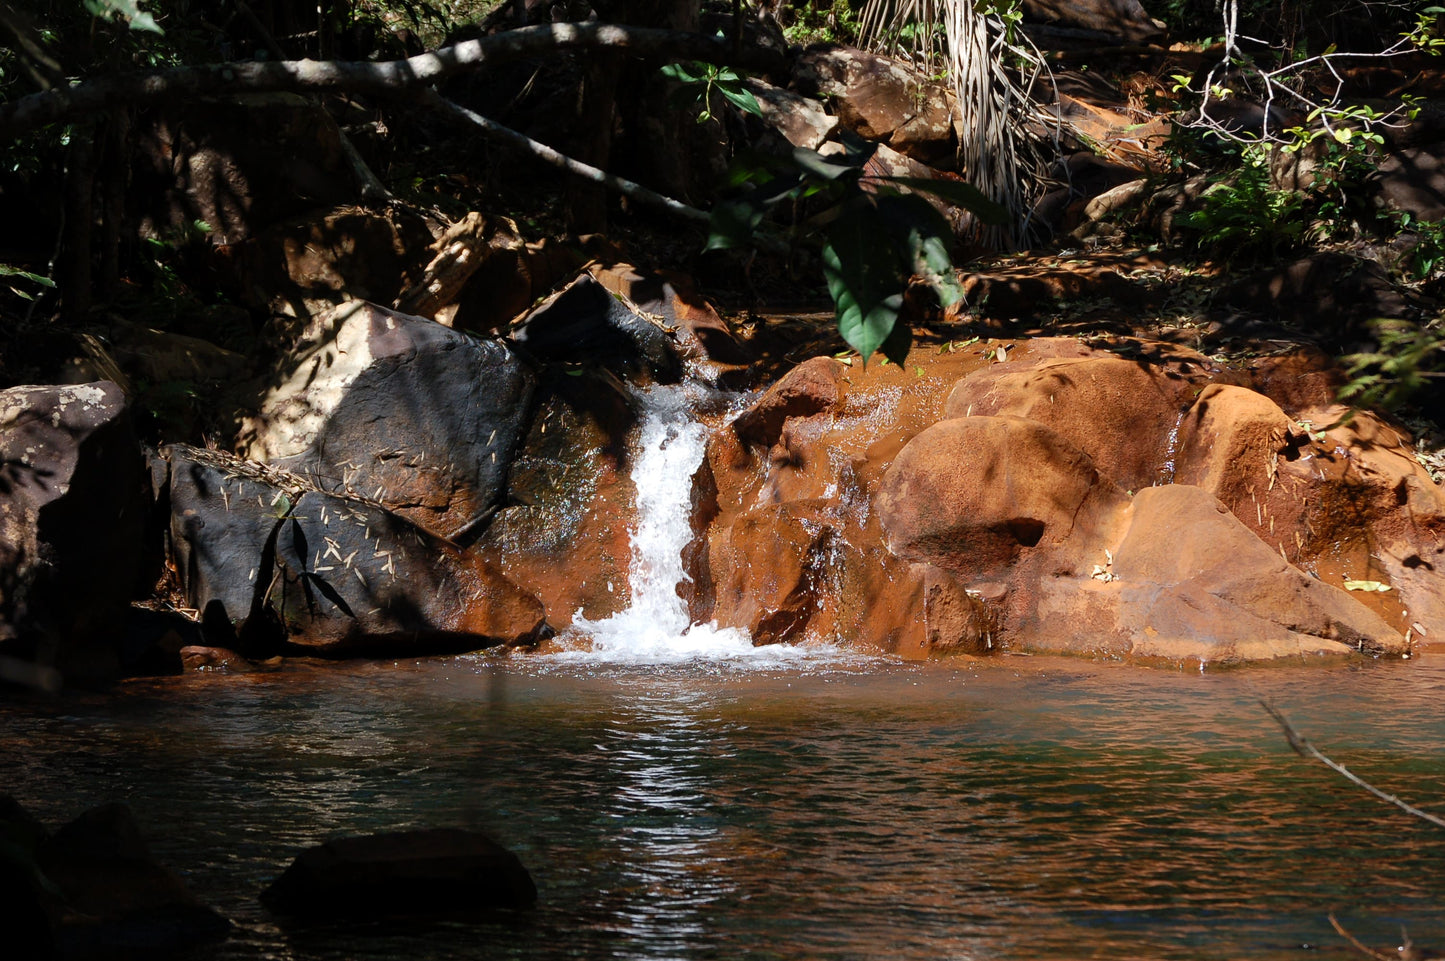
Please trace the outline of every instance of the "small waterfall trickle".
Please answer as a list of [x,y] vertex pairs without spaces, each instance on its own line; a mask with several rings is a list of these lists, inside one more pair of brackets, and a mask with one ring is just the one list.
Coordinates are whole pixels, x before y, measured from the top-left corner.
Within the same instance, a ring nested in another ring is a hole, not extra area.
[[642,416],[631,473],[636,491],[636,523],[632,533],[632,554],[629,571],[631,606],[609,617],[591,622],[577,614],[572,630],[592,638],[592,654],[618,660],[663,661],[702,658],[752,657],[764,649],[755,649],[746,631],[691,623],[686,603],[676,589],[687,578],[681,555],[690,538],[691,478],[704,457],[708,428],[694,416],[695,385],[656,385],[637,394]]

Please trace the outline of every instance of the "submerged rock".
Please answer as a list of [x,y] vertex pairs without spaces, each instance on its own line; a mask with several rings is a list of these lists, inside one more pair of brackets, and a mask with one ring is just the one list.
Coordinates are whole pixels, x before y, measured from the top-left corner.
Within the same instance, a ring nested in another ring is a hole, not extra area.
[[334,839],[302,852],[262,894],[262,900],[274,911],[299,918],[431,916],[477,915],[496,908],[525,908],[535,904],[537,893],[533,879],[515,855],[481,833],[456,829],[428,829]]
[[196,898],[176,873],[155,861],[128,806],[116,803],[93,808],[52,833],[11,798],[0,796],[0,834],[7,841],[0,853],[0,889],[6,892],[0,915],[6,922],[7,956],[19,958],[150,956],[192,948],[227,937],[231,922]]

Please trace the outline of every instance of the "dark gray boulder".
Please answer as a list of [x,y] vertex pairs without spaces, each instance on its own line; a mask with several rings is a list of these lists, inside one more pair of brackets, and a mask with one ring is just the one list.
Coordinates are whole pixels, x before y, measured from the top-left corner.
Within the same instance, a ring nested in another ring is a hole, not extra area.
[[177,446],[166,450],[170,462],[171,558],[187,605],[200,613],[204,643],[258,658],[284,651],[304,651],[334,656],[377,654],[420,655],[480,649],[497,644],[528,644],[544,629],[542,602],[516,585],[480,555],[430,533],[375,502],[317,491],[300,476],[217,452]]
[[531,876],[515,855],[481,833],[456,829],[429,829],[335,839],[304,851],[262,894],[262,900],[273,910],[286,915],[318,918],[474,915],[495,908],[525,908],[535,904],[537,893]]
[[524,645],[538,641],[545,624],[542,602],[515,584],[484,558],[435,536],[380,506],[321,492],[309,492],[301,496],[290,515],[281,522],[275,544],[276,577],[270,579],[266,601],[285,626],[289,644],[328,655],[357,654],[394,655],[469,651],[501,644]]
[[352,302],[312,320],[299,346],[282,360],[257,414],[243,427],[242,448],[249,458],[301,475],[318,489],[374,500],[440,537],[467,539],[483,526],[502,498],[509,466],[526,425],[536,377],[504,343],[477,339],[428,319],[401,314],[369,303]]
[[674,383],[681,379],[683,368],[675,342],[659,325],[638,314],[589,274],[583,274],[527,314],[513,331],[510,339],[529,355],[542,361],[587,362],[649,374],[662,383]]

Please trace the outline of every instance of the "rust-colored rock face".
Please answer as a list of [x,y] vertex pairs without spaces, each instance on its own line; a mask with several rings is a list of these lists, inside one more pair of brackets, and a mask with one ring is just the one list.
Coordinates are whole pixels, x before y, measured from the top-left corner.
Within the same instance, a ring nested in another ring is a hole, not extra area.
[[798,365],[727,426],[712,435],[703,472],[715,506],[703,536],[694,618],[749,629],[757,643],[811,639],[835,640],[910,656],[923,656],[930,648],[924,631],[925,571],[886,550],[873,496],[889,463],[914,435],[938,419],[947,389],[960,375],[985,363],[982,349],[955,353],[918,349],[905,365],[846,365],[828,357],[815,357]]
[[[712,497],[695,615],[751,630],[759,643],[828,637],[911,656],[1027,651],[1217,663],[1329,654],[1404,652],[1422,631],[1445,633],[1441,612],[1445,500],[1396,433],[1367,414],[1324,431],[1342,412],[1305,408],[1325,382],[1311,360],[1265,366],[1260,382],[1298,407],[1288,414],[1240,373],[1168,344],[1057,338],[1031,341],[1008,350],[915,350],[904,367],[876,365],[864,370],[817,357],[796,367],[710,442],[705,473]],[[1395,589],[1367,597],[1342,590],[1345,578],[1381,580]]]
[[1185,409],[1218,368],[1207,359],[1191,352],[1162,350],[1151,357],[1126,357],[1099,350],[1088,355],[995,365],[962,380],[949,396],[945,416],[1012,415],[1047,425],[1089,456],[1104,475],[1124,489],[1133,490],[1168,480],[1171,441]]
[[508,477],[509,499],[478,542],[477,549],[486,556],[495,558],[510,578],[538,594],[545,606],[549,623],[561,629],[579,612],[593,620],[611,616],[627,606],[630,554],[629,524],[633,519],[634,492],[626,459],[626,440],[636,419],[627,399],[614,382],[591,372],[577,377],[556,373],[543,376],[538,409]]
[[890,551],[909,560],[929,563],[970,581],[1007,578],[1014,566],[1063,551],[1078,528],[1104,523],[1125,501],[1115,486],[1101,476],[1089,457],[1059,434],[1036,421],[1010,416],[944,419],[915,437],[896,458],[875,499]]

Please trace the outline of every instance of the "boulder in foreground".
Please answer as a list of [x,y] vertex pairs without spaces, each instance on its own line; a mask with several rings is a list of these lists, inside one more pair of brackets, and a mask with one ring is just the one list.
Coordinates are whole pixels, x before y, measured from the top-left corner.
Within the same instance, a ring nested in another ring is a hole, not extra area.
[[526,908],[535,903],[537,891],[530,875],[515,855],[481,833],[457,829],[428,829],[334,839],[306,850],[262,893],[262,900],[276,912],[299,917],[400,916],[469,915],[495,908]]

